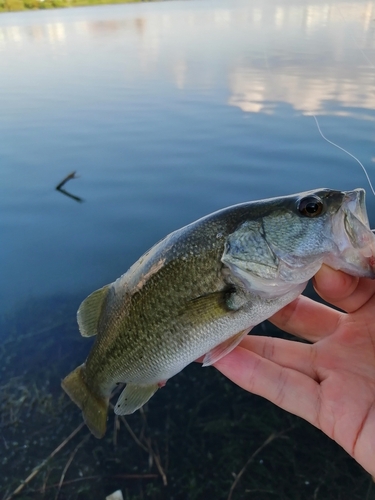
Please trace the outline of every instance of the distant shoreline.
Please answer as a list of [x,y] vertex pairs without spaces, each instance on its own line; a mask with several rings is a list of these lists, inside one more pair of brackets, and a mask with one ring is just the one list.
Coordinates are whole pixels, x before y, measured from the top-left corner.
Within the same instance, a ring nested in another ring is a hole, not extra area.
[[149,2],[154,0],[0,0],[0,13],[5,12],[12,12],[28,10],[41,10],[57,8],[64,8],[88,6],[111,4],[119,4],[132,3]]

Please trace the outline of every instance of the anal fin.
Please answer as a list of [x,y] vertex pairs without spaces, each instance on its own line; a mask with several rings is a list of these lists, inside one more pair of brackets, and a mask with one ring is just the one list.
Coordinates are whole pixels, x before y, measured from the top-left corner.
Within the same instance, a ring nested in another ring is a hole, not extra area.
[[230,352],[237,346],[240,342],[249,332],[251,329],[250,327],[249,329],[243,330],[218,345],[212,349],[208,352],[206,354],[203,359],[203,367],[209,366],[213,364]]
[[146,386],[139,385],[128,383],[125,388],[120,395],[114,409],[115,414],[120,415],[124,415],[133,413],[141,407],[150,399],[160,386],[159,384],[154,384]]

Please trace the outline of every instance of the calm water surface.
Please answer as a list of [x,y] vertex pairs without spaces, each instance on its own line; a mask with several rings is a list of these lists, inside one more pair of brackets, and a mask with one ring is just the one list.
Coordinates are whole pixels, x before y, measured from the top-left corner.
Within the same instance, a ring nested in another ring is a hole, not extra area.
[[[192,0],[172,2],[5,14],[0,17],[0,217],[1,313],[26,299],[58,292],[85,294],[119,276],[154,242],[172,230],[221,207],[252,199],[275,196],[323,186],[341,189],[368,187],[359,166],[349,157],[322,140],[312,117],[315,113],[326,136],[359,157],[375,181],[374,161],[375,75],[375,2],[301,1]],[[73,169],[81,176],[66,185],[67,190],[85,200],[80,204],[53,189]],[[368,195],[370,219],[375,207],[374,198]]]
[[[375,182],[375,1],[195,0],[4,14],[0,15],[0,314],[12,318],[0,328],[0,496],[4,498],[82,421],[79,411],[60,390],[60,378],[85,358],[90,341],[80,339],[74,318],[79,302],[91,291],[117,278],[150,246],[171,231],[217,209],[240,202],[322,187],[341,189],[368,188],[364,174],[355,160],[322,140],[312,116],[316,116],[325,135],[360,159]],[[226,498],[234,476],[272,432],[288,431],[288,438],[264,450],[241,480],[234,498],[279,499],[365,499],[373,494],[372,481],[343,451],[317,431],[266,402],[256,399],[225,381],[213,370],[202,371],[193,364],[151,400],[148,424],[139,411],[128,420],[145,447],[141,449],[111,416],[105,440],[73,441],[26,487],[28,498],[98,500],[120,487],[128,499],[188,499]],[[149,443],[160,451],[163,466],[169,463],[167,490],[148,450]],[[55,186],[73,170],[80,176],[65,185],[66,190],[82,202],[55,190]],[[371,223],[375,228],[375,198],[368,193],[368,207]],[[154,477],[138,481],[123,474],[154,473]],[[74,482],[56,489],[63,478]]]

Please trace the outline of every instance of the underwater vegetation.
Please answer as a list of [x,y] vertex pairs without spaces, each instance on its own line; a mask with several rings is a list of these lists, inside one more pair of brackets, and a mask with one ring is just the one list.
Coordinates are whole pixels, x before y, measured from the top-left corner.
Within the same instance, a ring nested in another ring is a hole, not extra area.
[[[230,500],[247,499],[265,500],[277,499],[366,500],[374,497],[375,487],[371,477],[337,445],[309,424],[279,409],[270,403],[236,387],[213,368],[202,369],[200,365],[194,363],[170,381],[142,410],[124,418],[110,413],[107,435],[98,441],[82,423],[81,412],[60,389],[61,378],[87,355],[91,342],[80,337],[75,319],[76,309],[82,297],[54,297],[29,301],[1,320],[0,369],[0,499],[100,500],[119,488],[125,499],[185,499],[194,500],[210,498]],[[257,329],[261,334],[276,334],[274,327],[266,323]]]

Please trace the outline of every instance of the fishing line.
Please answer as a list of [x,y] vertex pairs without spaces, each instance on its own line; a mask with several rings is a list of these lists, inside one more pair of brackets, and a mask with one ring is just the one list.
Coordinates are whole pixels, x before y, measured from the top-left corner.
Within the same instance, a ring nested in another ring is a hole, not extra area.
[[[367,180],[372,192],[375,197],[375,192],[373,186],[366,169],[359,159],[349,152],[342,147],[333,142],[326,138],[322,132],[317,119],[315,115],[312,115],[315,120],[318,130],[322,138],[330,144],[334,146],[347,154],[351,157],[358,162],[366,176]],[[375,233],[375,229],[371,229],[372,232]]]
[[327,142],[347,154],[355,160],[361,167],[365,175],[371,190],[375,197],[375,191],[369,176],[366,169],[359,159],[342,147],[338,145],[330,140],[326,138],[322,132],[317,119],[315,115],[312,115],[315,120],[318,130],[322,138]]

